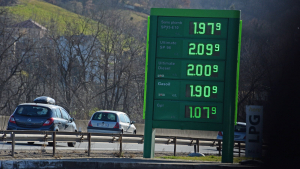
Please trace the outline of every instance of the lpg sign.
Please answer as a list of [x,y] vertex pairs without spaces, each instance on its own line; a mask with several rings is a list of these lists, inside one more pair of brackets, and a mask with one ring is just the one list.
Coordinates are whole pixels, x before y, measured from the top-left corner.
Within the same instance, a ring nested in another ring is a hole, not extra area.
[[262,153],[262,141],[263,113],[263,107],[261,106],[256,106],[252,105],[250,106],[246,106],[246,156],[249,157],[261,157]]

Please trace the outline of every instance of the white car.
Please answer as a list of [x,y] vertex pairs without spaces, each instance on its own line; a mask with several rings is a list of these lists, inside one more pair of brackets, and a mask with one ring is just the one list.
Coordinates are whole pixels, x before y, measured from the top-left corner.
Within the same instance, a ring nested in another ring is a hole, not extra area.
[[106,110],[101,110],[96,112],[95,112],[92,116],[87,127],[87,131],[91,133],[101,133],[122,134],[136,134],[136,128],[134,125],[135,121],[130,121],[130,119],[126,113],[118,111]]

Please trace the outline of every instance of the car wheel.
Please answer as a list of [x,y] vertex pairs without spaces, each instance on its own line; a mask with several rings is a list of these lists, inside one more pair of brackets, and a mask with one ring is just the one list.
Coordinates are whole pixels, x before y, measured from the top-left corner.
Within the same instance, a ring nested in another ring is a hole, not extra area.
[[68,147],[75,147],[76,143],[77,142],[68,142]]
[[28,145],[33,145],[35,143],[33,142],[28,142],[27,141]]

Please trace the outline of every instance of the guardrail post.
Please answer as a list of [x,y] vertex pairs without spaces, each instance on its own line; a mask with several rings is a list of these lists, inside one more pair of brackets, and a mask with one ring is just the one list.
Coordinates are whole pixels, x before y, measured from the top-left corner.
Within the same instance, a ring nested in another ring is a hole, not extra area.
[[221,141],[219,139],[218,143],[219,149],[219,156],[221,156],[221,149],[222,145],[221,147]]
[[238,142],[239,152],[239,158],[240,156],[240,152],[241,154],[240,148],[241,150],[241,146],[240,142]]
[[88,133],[88,155],[90,158],[91,146],[91,133]]
[[121,133],[119,138],[120,142],[120,157],[122,154],[122,135]]
[[174,156],[176,156],[176,139],[177,141],[176,137],[173,138],[174,146]]
[[52,134],[53,146],[53,157],[55,157],[56,153],[56,132],[55,130]]
[[15,151],[15,134],[13,131],[11,135],[12,141],[12,157],[14,157]]
[[197,144],[197,151],[199,154],[199,139],[196,140]]

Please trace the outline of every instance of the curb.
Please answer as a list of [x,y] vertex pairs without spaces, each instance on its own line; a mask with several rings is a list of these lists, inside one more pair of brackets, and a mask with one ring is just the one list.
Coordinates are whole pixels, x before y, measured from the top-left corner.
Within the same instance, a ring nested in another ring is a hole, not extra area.
[[22,169],[26,168],[30,169],[41,168],[48,169],[46,168],[67,169],[76,169],[87,168],[92,169],[96,168],[107,169],[142,169],[140,168],[147,169],[157,168],[162,169],[204,169],[202,168],[209,169],[240,169],[249,168],[254,168],[258,169],[259,167],[255,166],[251,166],[236,164],[221,163],[201,162],[202,163],[191,161],[165,160],[150,159],[146,159],[140,158],[142,159],[110,158],[94,158],[92,159],[88,158],[83,159],[78,159],[46,160],[43,159],[39,160],[9,160],[4,161],[0,160],[0,169]]

